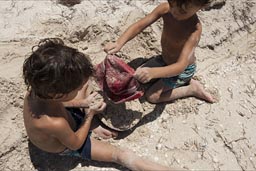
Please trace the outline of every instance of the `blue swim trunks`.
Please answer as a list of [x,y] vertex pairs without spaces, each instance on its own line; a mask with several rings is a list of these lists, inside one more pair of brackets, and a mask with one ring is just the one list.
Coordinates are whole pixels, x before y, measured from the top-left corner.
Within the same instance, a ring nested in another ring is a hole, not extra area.
[[[67,149],[60,153],[59,154],[59,155],[70,156],[79,157],[85,159],[91,159],[91,142],[90,138],[91,132],[89,132],[87,137],[84,143],[81,148],[77,150],[73,150]],[[76,123],[76,130],[74,131],[77,131],[81,125],[84,119],[85,115],[84,111],[83,113],[79,108],[66,108],[67,110],[71,115]]]
[[[192,64],[188,66],[187,67],[181,74],[180,74],[176,76],[167,78],[162,78],[162,80],[165,84],[167,86],[173,89],[175,88],[189,84],[190,81],[194,74],[196,70],[196,64]],[[153,59],[149,59],[149,61],[143,66],[152,67],[156,67],[167,66],[167,65],[164,61],[161,55],[157,56],[151,58]]]
[[196,64],[192,64],[190,65],[180,74],[176,76],[167,78],[163,78],[163,82],[168,86],[172,88],[172,89],[189,84],[190,81],[194,74],[196,70]]

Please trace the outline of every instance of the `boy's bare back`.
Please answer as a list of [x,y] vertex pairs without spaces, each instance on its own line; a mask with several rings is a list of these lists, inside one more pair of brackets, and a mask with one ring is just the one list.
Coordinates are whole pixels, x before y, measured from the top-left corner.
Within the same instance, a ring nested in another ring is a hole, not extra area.
[[63,151],[66,147],[51,133],[51,130],[54,130],[56,124],[62,124],[63,120],[67,122],[74,131],[75,125],[73,120],[68,116],[67,112],[64,108],[64,106],[59,103],[55,103],[51,101],[49,102],[42,100],[38,99],[32,95],[27,94],[25,98],[24,105],[24,109],[23,114],[25,127],[31,142],[44,151],[56,153]]

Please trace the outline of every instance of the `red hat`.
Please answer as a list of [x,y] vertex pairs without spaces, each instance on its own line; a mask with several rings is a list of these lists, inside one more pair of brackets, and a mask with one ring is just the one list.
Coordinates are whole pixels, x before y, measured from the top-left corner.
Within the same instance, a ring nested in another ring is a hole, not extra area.
[[139,90],[140,85],[138,81],[133,77],[134,72],[135,72],[133,68],[132,68],[121,59],[118,57],[114,55],[108,55],[104,60],[104,61],[97,65],[96,66],[96,81],[100,87],[102,91],[106,94],[107,97],[115,103],[121,103],[127,101],[133,100],[141,97],[144,93],[143,91]]

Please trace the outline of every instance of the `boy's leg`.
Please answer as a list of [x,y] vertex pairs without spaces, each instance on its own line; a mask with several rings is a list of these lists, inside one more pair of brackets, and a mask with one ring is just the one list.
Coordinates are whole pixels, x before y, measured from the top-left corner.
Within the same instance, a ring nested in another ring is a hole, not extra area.
[[200,83],[199,81],[192,79],[191,80],[188,86],[183,86],[173,89],[168,88],[162,80],[160,80],[157,82],[151,87],[149,89],[146,93],[146,97],[149,102],[154,103],[168,102],[171,101],[181,98],[188,97],[192,96],[206,101],[210,103],[216,102],[215,101],[211,94],[206,91]]
[[94,117],[92,122],[91,125],[90,130],[91,130],[100,137],[104,139],[114,138],[118,136],[118,132],[113,130],[107,129],[106,126],[103,125],[97,117]]
[[122,150],[110,144],[91,138],[91,159],[94,160],[108,162],[114,162],[119,164],[132,170],[150,170],[154,171],[158,170],[162,170],[166,171],[171,169],[165,166],[163,166],[154,162],[139,157],[131,151],[129,150]]

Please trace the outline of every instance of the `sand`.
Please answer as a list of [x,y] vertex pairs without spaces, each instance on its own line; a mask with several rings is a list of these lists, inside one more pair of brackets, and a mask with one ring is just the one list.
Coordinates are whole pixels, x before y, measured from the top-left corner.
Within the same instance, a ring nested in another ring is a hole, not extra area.
[[[203,25],[203,32],[199,46],[196,50],[198,69],[196,76],[206,88],[217,96],[219,100],[216,104],[210,104],[192,97],[175,101],[169,104],[153,105],[143,101],[142,107],[146,115],[133,129],[122,133],[119,139],[103,140],[120,147],[132,149],[136,154],[172,167],[179,167],[191,170],[256,170],[256,73],[256,0],[225,0],[219,5],[198,13]],[[29,54],[32,46],[36,44],[41,38],[56,37],[64,39],[65,43],[89,55],[95,65],[104,59],[105,55],[102,49],[105,42],[115,40],[130,24],[147,14],[162,1],[156,0],[144,0],[138,1],[126,0],[122,1],[108,0],[85,0],[73,6],[67,6],[59,4],[55,1],[30,1],[8,0],[10,1],[0,1],[0,126],[0,170],[63,170],[128,170],[115,164],[90,161],[83,161],[76,158],[62,157],[40,151],[29,142],[24,128],[22,116],[23,99],[26,91],[22,78],[22,66],[25,56]],[[128,63],[138,57],[149,57],[161,53],[160,41],[162,21],[159,20],[126,45],[119,54]]]

